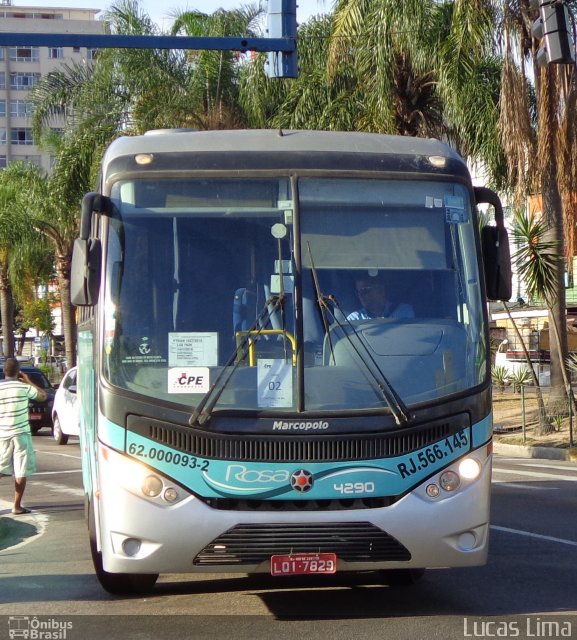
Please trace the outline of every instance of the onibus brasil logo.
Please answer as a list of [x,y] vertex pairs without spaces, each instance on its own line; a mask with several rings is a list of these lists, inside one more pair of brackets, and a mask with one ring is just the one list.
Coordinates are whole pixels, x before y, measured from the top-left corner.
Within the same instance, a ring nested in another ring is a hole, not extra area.
[[8,620],[9,640],[15,640],[21,638],[25,640],[67,640],[68,637],[67,632],[72,629],[72,622],[50,618],[40,618],[36,616],[9,616]]

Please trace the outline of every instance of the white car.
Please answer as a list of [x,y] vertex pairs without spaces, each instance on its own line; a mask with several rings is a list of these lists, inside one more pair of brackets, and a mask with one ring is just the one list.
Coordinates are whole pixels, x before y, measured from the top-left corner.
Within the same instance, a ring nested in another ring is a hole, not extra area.
[[52,412],[53,422],[53,438],[59,444],[64,445],[68,443],[69,436],[79,436],[79,406],[77,398],[77,370],[74,366],[66,372],[55,394]]

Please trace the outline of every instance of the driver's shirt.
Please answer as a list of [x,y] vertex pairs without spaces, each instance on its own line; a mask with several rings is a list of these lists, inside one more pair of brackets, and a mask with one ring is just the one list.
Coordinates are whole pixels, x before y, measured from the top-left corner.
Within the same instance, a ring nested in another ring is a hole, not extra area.
[[358,320],[367,320],[374,317],[407,319],[416,317],[415,316],[412,306],[406,303],[401,303],[397,305],[393,305],[392,303],[388,302],[383,310],[383,313],[377,316],[371,316],[368,311],[364,308],[354,311],[347,316],[347,320],[351,321]]

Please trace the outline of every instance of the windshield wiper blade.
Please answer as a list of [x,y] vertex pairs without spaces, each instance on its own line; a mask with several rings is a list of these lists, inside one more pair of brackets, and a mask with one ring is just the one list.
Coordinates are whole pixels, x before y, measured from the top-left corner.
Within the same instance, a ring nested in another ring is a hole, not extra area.
[[214,382],[193,411],[189,419],[189,425],[194,426],[195,424],[202,425],[209,421],[215,406],[241,362],[246,358],[250,341],[258,338],[266,324],[264,320],[268,315],[269,319],[283,303],[283,297],[278,295],[271,295],[266,301],[262,309],[253,324],[246,332],[242,340],[233,351]]
[[[331,356],[334,362],[334,353],[330,325],[327,319],[327,312],[339,328],[357,355],[365,370],[370,376],[387,403],[397,424],[401,426],[409,422],[412,418],[407,407],[379,366],[366,344],[359,335],[356,329],[347,318],[334,295],[324,295],[321,290],[318,276],[309,241],[307,245],[311,267],[311,272],[317,301],[321,314],[326,335],[330,346]],[[339,311],[364,352],[364,357],[344,325],[332,310],[331,305]]]
[[[347,318],[334,295],[321,295],[324,306],[330,313],[334,322],[338,326],[376,386],[389,406],[397,424],[402,426],[413,420],[408,408],[383,372],[366,343],[361,337],[355,327]],[[345,323],[341,322],[327,302],[331,303],[345,319]],[[335,358],[332,347],[329,334],[329,342],[331,346],[331,357]]]

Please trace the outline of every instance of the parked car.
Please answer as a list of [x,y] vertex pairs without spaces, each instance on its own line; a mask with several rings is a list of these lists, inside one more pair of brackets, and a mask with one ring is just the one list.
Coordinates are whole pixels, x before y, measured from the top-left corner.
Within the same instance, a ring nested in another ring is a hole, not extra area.
[[[45,427],[52,429],[52,408],[54,400],[55,389],[44,373],[38,368],[21,364],[19,369],[26,374],[35,385],[43,389],[47,395],[47,399],[44,401],[33,400],[29,402],[29,420],[32,433],[36,433]],[[0,379],[4,379],[4,364],[0,361]]]
[[68,442],[69,436],[79,436],[79,406],[77,398],[77,370],[74,366],[66,372],[55,394],[54,403],[52,411],[53,425],[53,436],[55,441],[59,444],[64,445]]
[[66,372],[66,359],[62,356],[37,355],[33,357],[33,365],[37,367],[49,367],[53,372],[56,371],[62,373]]

